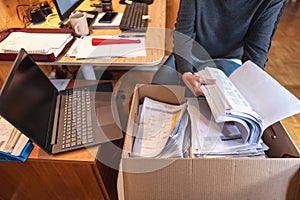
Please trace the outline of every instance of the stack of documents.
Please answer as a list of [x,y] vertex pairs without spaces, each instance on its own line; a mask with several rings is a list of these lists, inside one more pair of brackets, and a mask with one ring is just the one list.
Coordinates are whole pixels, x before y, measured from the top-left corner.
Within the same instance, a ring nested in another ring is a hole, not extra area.
[[140,120],[133,147],[133,156],[142,157],[185,157],[187,151],[189,151],[191,157],[237,157],[244,156],[248,157],[265,156],[264,152],[269,149],[261,139],[265,129],[275,123],[287,117],[291,116],[300,112],[300,101],[296,97],[283,87],[274,79],[252,62],[248,61],[232,73],[228,79],[221,70],[214,68],[207,68],[199,72],[200,76],[204,78],[216,79],[216,83],[211,85],[202,85],[201,88],[206,96],[195,98],[187,98],[187,103],[180,105],[172,105],[145,98],[141,112],[139,116]]
[[188,121],[188,115],[186,111],[186,104],[178,105],[173,105],[160,102],[153,100],[146,97],[140,109],[140,118],[138,130],[135,140],[133,148],[132,156],[137,157],[182,157],[188,150],[189,144],[189,135],[185,134]]
[[245,142],[242,136],[242,132],[246,132],[249,131],[246,124],[237,122],[235,120],[222,123],[217,123],[212,115],[211,110],[205,98],[189,98],[187,103],[188,105],[188,112],[190,116],[191,120],[191,125],[192,133],[191,137],[192,143],[191,141],[192,146],[191,150],[193,156],[198,157],[225,157],[234,157],[245,156],[249,157],[256,156],[264,156],[264,151],[268,150],[268,148],[261,139],[257,143],[253,143]]
[[264,124],[259,114],[255,112],[247,101],[231,81],[225,74],[224,72],[219,69],[215,68],[208,67],[198,72],[199,76],[204,78],[211,79],[215,79],[217,83],[210,85],[202,85],[201,88],[211,109],[214,118],[217,123],[231,122],[238,126],[240,131],[239,134],[245,143],[253,144],[257,144],[260,140],[261,135]]
[[19,156],[29,140],[28,138],[15,128],[8,122],[2,117],[0,115],[0,150],[1,152],[5,152],[15,156]]

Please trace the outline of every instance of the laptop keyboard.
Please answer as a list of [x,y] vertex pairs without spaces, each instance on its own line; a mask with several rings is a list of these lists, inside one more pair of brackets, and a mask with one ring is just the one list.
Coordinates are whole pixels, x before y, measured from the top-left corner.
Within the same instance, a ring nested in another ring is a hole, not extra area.
[[93,133],[92,129],[91,108],[91,100],[90,91],[86,90],[74,90],[72,91],[67,91],[65,102],[65,107],[63,131],[62,148],[64,149],[90,143],[94,141]]

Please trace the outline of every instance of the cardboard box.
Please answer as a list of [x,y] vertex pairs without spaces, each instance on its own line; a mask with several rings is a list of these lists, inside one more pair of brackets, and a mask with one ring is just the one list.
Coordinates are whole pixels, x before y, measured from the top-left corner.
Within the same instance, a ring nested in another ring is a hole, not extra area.
[[270,148],[266,154],[271,158],[182,158],[178,159],[132,158],[129,155],[131,151],[133,142],[133,137],[136,132],[138,119],[138,106],[146,96],[156,100],[171,103],[179,103],[184,101],[184,88],[177,86],[145,85],[138,85],[133,96],[127,130],[120,167],[119,180],[118,184],[119,188],[119,198],[128,200],[141,199],[198,199],[231,199],[257,199],[300,200],[300,162],[298,150],[280,123],[277,123],[267,129],[263,136],[263,140]]

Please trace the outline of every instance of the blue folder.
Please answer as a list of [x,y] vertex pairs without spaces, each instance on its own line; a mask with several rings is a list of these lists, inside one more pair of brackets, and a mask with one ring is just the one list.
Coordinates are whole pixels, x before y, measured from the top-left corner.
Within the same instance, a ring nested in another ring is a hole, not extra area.
[[18,161],[25,162],[30,154],[34,146],[31,141],[28,141],[24,148],[23,149],[20,155],[18,156],[13,155],[9,153],[0,151],[0,162],[7,161],[7,162]]

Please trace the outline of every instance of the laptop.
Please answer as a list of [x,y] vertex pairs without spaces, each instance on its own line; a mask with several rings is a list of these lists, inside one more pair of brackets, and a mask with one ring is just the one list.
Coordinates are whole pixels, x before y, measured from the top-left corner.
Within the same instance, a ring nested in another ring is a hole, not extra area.
[[[122,132],[118,125],[119,121],[117,115],[114,115],[111,104],[112,90],[112,84],[99,84],[91,86],[74,88],[71,90],[58,91],[52,83],[26,51],[21,48],[8,76],[0,91],[0,115],[12,124],[41,148],[49,154],[56,154],[83,148],[122,138],[123,136]],[[66,104],[70,106],[67,109]]]

